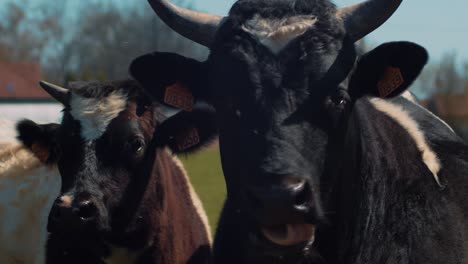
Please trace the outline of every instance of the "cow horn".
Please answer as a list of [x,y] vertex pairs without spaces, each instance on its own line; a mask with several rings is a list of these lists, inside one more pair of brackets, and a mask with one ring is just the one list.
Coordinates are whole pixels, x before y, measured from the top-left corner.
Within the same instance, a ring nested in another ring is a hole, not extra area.
[[44,81],[40,81],[39,83],[42,88],[56,100],[64,105],[67,105],[69,101],[69,94],[67,89],[61,87]]
[[206,47],[210,46],[214,38],[214,36],[223,18],[224,17],[207,14],[186,9],[177,6],[171,3],[167,0],[148,0],[153,10],[169,27],[183,36]]
[[343,20],[347,33],[351,38],[352,40],[357,41],[361,39],[382,25],[386,20],[390,18],[400,5],[403,0],[366,0],[368,1],[341,9],[337,12],[337,16]]

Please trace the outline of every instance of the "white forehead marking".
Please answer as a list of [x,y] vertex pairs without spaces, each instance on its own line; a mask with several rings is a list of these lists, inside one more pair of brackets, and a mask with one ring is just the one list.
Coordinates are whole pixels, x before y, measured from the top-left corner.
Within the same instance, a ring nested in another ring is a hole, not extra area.
[[277,53],[282,49],[292,40],[305,33],[309,28],[313,27],[318,20],[316,16],[310,15],[304,15],[294,16],[282,19],[269,19],[263,18],[256,14],[252,19],[248,20],[242,27],[243,30],[257,37],[262,44],[270,49],[272,52]]
[[81,133],[84,140],[94,140],[99,138],[106,131],[107,127],[112,120],[118,116],[118,114],[126,108],[127,100],[127,96],[119,92],[113,92],[106,97],[101,99],[91,98],[86,98],[73,93],[72,92],[70,105],[72,110],[70,112],[73,117],[81,123]]
[[414,141],[421,154],[423,162],[424,162],[433,175],[435,180],[440,187],[441,185],[440,180],[438,174],[441,168],[441,165],[436,153],[432,149],[427,142],[424,133],[420,130],[418,125],[416,122],[402,107],[381,99],[374,98],[370,100],[370,101],[374,107],[378,110],[382,112],[394,120],[402,126],[409,134]]

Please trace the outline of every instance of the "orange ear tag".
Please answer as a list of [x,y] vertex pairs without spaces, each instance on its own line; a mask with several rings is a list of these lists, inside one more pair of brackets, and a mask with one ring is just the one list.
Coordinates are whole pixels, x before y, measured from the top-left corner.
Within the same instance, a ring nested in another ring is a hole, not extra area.
[[404,83],[404,79],[402,74],[399,68],[395,67],[388,67],[386,70],[384,75],[382,79],[378,82],[378,86],[379,94],[381,98],[385,98],[391,94],[396,90]]
[[196,128],[192,128],[186,133],[184,133],[180,135],[177,139],[177,147],[180,151],[185,150],[196,145],[200,143],[200,139],[198,131]]
[[167,87],[165,92],[164,101],[167,104],[176,108],[182,109],[186,111],[191,112],[193,108],[194,102],[194,98],[192,94],[188,89],[188,88],[181,83],[180,82],[176,82],[176,83],[172,85]]
[[49,152],[48,149],[40,144],[34,143],[31,147],[31,149],[34,155],[43,163],[44,163],[48,160],[49,156]]

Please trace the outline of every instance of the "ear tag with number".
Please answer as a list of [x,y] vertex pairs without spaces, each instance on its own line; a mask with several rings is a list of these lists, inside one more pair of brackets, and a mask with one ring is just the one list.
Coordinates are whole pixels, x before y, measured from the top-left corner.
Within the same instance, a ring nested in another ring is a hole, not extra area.
[[385,71],[383,78],[378,82],[378,86],[379,94],[381,98],[385,98],[401,87],[401,86],[404,82],[404,79],[402,74],[399,68],[395,67],[388,67]]
[[167,104],[176,108],[182,109],[186,111],[191,112],[193,108],[194,102],[194,98],[192,94],[188,89],[188,88],[181,83],[180,82],[176,82],[176,83],[172,85],[167,87],[165,91],[164,102]]
[[200,140],[198,129],[194,128],[190,128],[189,130],[184,133],[183,133],[176,138],[177,142],[176,141],[177,147],[180,151],[185,150],[198,144],[199,144]]

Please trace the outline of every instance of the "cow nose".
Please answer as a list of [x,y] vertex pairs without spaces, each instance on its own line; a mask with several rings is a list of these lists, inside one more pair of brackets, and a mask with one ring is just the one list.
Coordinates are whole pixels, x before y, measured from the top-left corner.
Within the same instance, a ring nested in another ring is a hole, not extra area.
[[247,189],[246,196],[247,207],[250,208],[254,216],[259,223],[263,225],[274,225],[278,223],[300,221],[304,221],[305,215],[310,212],[312,205],[312,193],[310,186],[306,180],[297,178],[290,177],[278,184],[269,184],[261,186],[253,186]]
[[48,228],[50,233],[56,230],[60,230],[64,231],[68,230],[71,231],[74,229],[81,228],[88,224],[92,222],[96,219],[98,211],[96,205],[90,200],[76,200],[70,201],[68,197],[59,197],[55,202],[49,215],[49,219]]

